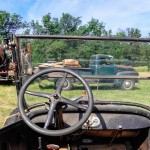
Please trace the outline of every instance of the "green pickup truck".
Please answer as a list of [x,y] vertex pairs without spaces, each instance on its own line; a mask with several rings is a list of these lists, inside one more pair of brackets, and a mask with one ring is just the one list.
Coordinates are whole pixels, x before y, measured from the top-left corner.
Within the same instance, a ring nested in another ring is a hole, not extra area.
[[[136,72],[132,66],[116,65],[113,59],[113,56],[104,54],[97,54],[91,56],[89,64],[89,68],[77,67],[69,66],[64,66],[62,67],[66,67],[72,70],[83,77],[88,83],[99,83],[97,84],[104,83],[111,83],[116,87],[118,87],[125,90],[130,90],[134,88],[136,82],[137,84],[138,82],[139,76],[138,72]],[[63,87],[63,90],[69,90],[73,88],[73,83],[77,83],[78,81],[77,82],[74,78],[68,77]],[[60,75],[57,75],[60,73],[55,73],[51,76],[48,75],[47,79],[54,82],[56,87],[60,84],[61,79]],[[44,68],[42,64],[42,68],[40,65],[39,69],[41,70],[45,68],[45,64],[44,66]],[[59,61],[58,63],[55,64],[59,64]]]
[[[75,71],[75,72],[79,74],[89,82],[87,83],[113,83],[113,85],[122,89],[126,90],[130,90],[134,88],[136,82],[137,84],[138,82],[138,76],[139,76],[138,72],[136,72],[132,66],[116,65],[113,60],[113,56],[109,55],[101,54],[95,54],[97,55],[92,55],[90,59],[89,68],[69,68],[71,69]],[[69,90],[73,87],[73,83],[76,82],[76,81],[71,78],[67,78],[65,84],[63,88],[63,90]],[[59,85],[60,79],[55,80],[55,82],[56,86]]]

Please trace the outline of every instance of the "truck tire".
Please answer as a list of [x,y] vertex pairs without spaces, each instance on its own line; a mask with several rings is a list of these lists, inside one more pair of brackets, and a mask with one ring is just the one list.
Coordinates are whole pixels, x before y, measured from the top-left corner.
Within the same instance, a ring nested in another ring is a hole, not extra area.
[[122,82],[121,89],[125,90],[129,90],[133,89],[135,85],[135,81],[131,79],[126,79]]
[[[67,79],[66,80],[65,82],[62,90],[67,91],[67,90],[71,90],[73,88],[73,84],[71,80]],[[61,80],[62,79],[58,79],[55,84],[56,87],[56,89],[59,84]]]
[[18,107],[16,108],[10,113],[8,118],[4,124],[4,127],[12,124],[20,120],[19,113],[19,108]]

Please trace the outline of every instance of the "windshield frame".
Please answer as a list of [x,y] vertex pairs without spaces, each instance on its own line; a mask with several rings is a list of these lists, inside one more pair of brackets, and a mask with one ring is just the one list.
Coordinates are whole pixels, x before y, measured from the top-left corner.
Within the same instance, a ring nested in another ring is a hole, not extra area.
[[[61,39],[68,40],[89,40],[106,41],[114,41],[131,42],[145,42],[150,43],[150,38],[131,38],[121,37],[123,38],[117,37],[107,37],[89,36],[79,36],[61,35],[22,35],[19,34],[15,35],[15,42],[16,43],[12,44],[13,50],[13,56],[14,62],[18,65],[16,66],[15,81],[17,90],[17,94],[18,94],[20,90],[22,85],[23,85],[23,78],[21,66],[20,51],[20,40],[23,39],[53,39],[57,40]],[[130,79],[135,79],[135,78],[139,80],[149,80],[150,78],[150,77],[146,77],[128,76],[117,76],[119,77],[113,76],[104,76],[106,77],[101,76],[101,78],[116,79],[125,79],[123,78]],[[89,78],[90,76],[86,77],[84,78]]]

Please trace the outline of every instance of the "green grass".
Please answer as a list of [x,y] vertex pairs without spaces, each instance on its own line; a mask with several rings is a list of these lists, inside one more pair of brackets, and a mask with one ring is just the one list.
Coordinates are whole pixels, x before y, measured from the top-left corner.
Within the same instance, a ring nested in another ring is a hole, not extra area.
[[[134,90],[125,91],[127,90],[122,90],[115,88],[114,89],[112,85],[103,85],[105,84],[99,85],[97,88],[97,85],[91,85],[91,88],[96,99],[100,99],[106,101],[111,101],[109,100],[117,101],[121,101],[134,102],[144,104],[150,106],[150,80],[142,80],[138,85],[137,83]],[[17,107],[17,102],[16,89],[14,85],[0,85],[0,127],[4,126],[3,125],[3,124],[9,115],[12,110],[16,107]],[[43,92],[48,92],[52,93],[55,91],[55,87],[53,85],[46,82],[39,88],[39,85],[36,83],[31,85],[29,88],[31,90]],[[68,91],[64,91],[63,90],[62,95],[68,98],[73,98],[77,96],[81,96],[82,94],[81,88],[82,89],[81,85],[75,85],[74,90]],[[27,95],[27,97],[26,97],[29,103],[38,103],[46,100],[40,98]]]
[[6,85],[7,83],[0,85],[0,105],[1,103],[0,108],[0,126],[2,126],[5,121],[7,118],[7,117],[10,113],[17,105],[17,100],[16,89],[14,85]]
[[138,67],[134,67],[137,72],[148,72],[148,66],[140,66]]

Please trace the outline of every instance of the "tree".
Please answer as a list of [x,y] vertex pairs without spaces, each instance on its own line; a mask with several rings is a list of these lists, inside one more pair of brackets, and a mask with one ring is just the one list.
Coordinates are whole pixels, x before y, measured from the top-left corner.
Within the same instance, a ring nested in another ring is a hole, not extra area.
[[58,18],[52,18],[50,13],[46,14],[45,17],[44,15],[42,19],[44,27],[48,33],[49,34],[53,35],[54,34],[59,34],[60,32],[60,24]]
[[133,38],[140,38],[141,36],[140,30],[136,28],[128,28],[126,29],[127,33],[127,36]]
[[116,33],[117,36],[121,37],[125,37],[136,38],[140,38],[141,36],[140,30],[136,28],[126,28],[126,30],[121,30],[120,28],[119,32]]
[[148,71],[150,71],[150,47],[149,43],[144,43],[143,45],[142,43],[141,50],[141,59],[144,65],[146,65],[148,67]]
[[[139,61],[140,59],[140,57],[139,57],[141,53],[140,43],[131,42],[125,43],[121,42],[120,44],[121,44],[120,50],[122,53],[122,58],[128,59],[134,61]],[[120,30],[119,33],[118,31],[116,35],[119,37],[135,38],[140,38],[141,36],[140,30],[139,30],[135,28],[126,28],[126,30]]]
[[64,57],[65,55],[66,52],[67,54],[67,46],[65,41],[60,40],[56,41],[58,40],[54,40],[51,44],[51,46],[50,44],[47,50],[54,56],[55,60],[61,61],[62,60],[66,57]]
[[20,15],[13,13],[15,14],[11,14],[5,11],[2,11],[1,9],[0,14],[0,34],[3,35],[7,35],[8,33],[12,33],[12,32],[22,28],[25,28],[27,25],[27,23],[22,21],[22,17]]
[[81,23],[80,17],[75,17],[67,13],[63,13],[61,18],[60,19],[60,23],[61,33],[60,34],[66,35],[69,34],[67,35],[74,34],[75,34],[78,28]]
[[45,40],[37,40],[39,39],[35,40],[35,39],[31,41],[32,49],[32,62],[33,66],[34,66],[38,65],[39,61],[40,63],[47,62],[49,59],[50,61],[50,59],[52,55],[50,51],[49,50],[50,46],[52,42],[53,41]]
[[46,34],[46,32],[42,25],[41,26],[37,20],[36,23],[33,19],[30,24],[30,29],[32,30],[32,34],[37,34],[38,35],[42,34]]
[[101,36],[105,34],[106,30],[105,31],[105,26],[103,22],[99,22],[99,20],[97,19],[92,18],[88,23],[87,28],[90,36],[90,34],[97,36]]
[[85,36],[89,34],[89,33],[88,29],[86,25],[82,25],[84,26],[80,26],[77,30],[76,34],[79,35],[85,35]]

